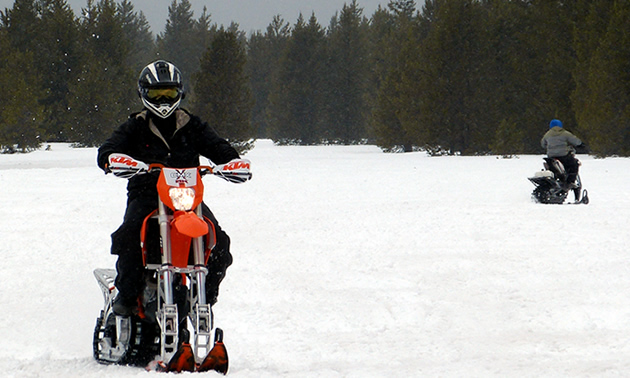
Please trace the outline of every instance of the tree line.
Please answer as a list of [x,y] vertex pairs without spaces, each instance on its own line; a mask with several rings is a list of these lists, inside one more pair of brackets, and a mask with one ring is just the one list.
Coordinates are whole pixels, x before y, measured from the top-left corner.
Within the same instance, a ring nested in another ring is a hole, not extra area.
[[425,150],[432,154],[503,154],[542,153],[539,142],[551,118],[558,118],[589,145],[592,154],[630,156],[630,1],[614,0],[426,0],[420,10],[414,0],[392,0],[368,17],[356,0],[348,1],[323,27],[315,14],[299,16],[294,23],[275,15],[265,30],[246,34],[235,23],[222,27],[213,22],[207,8],[196,18],[189,0],[172,0],[164,31],[154,36],[142,12],[135,10],[130,1],[90,0],[77,18],[65,0],[15,0],[13,7],[0,12],[0,86],[4,91],[0,105],[0,151],[28,151],[47,141],[67,141],[83,146],[97,146],[140,105],[136,89],[137,76],[143,66],[158,58],[172,61],[184,74],[187,95],[184,106],[205,119],[244,152],[256,138],[271,138],[278,144],[373,143],[388,151]]

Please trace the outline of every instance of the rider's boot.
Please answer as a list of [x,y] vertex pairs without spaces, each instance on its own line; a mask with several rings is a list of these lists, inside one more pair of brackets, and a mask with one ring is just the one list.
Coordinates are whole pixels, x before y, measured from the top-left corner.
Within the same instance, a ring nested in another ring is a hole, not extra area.
[[119,292],[113,302],[112,307],[114,314],[122,316],[130,316],[138,313],[138,302],[137,297],[129,297],[125,296],[120,293]]
[[218,284],[215,280],[208,279],[206,282],[206,300],[207,304],[213,305],[217,302],[218,294]]
[[575,198],[575,202],[579,202],[581,198],[580,199],[581,193],[580,188],[577,188],[573,189],[573,190]]
[[575,182],[572,182],[568,181],[564,183],[564,187],[566,190],[570,190],[574,189],[578,187],[576,183],[575,185]]
[[206,300],[208,304],[212,305],[216,304],[219,291],[219,286],[226,274],[227,267],[232,263],[232,257],[230,253],[226,251],[217,251],[213,250],[210,260],[207,267],[208,269],[208,274],[206,278]]

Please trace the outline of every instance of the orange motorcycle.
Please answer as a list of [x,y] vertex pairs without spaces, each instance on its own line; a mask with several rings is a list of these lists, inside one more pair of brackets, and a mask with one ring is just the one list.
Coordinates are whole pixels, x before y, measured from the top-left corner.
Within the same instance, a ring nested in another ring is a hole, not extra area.
[[228,356],[223,340],[223,330],[214,327],[212,308],[206,299],[205,283],[208,272],[206,266],[216,239],[213,223],[202,215],[203,187],[202,176],[212,174],[236,183],[251,179],[250,162],[244,159],[238,159],[220,166],[202,166],[182,169],[169,168],[159,164],[143,165],[138,169],[138,162],[125,155],[114,156],[119,167],[129,166],[130,175],[141,174],[159,174],[157,185],[159,200],[157,209],[145,219],[141,235],[146,286],[139,300],[139,314],[131,316],[121,316],[114,313],[111,307],[118,291],[114,285],[116,274],[115,269],[95,269],[94,274],[104,296],[104,307],[97,319],[93,342],[94,357],[99,363],[144,366],[149,370],[168,371],[217,371],[226,375],[228,368]]

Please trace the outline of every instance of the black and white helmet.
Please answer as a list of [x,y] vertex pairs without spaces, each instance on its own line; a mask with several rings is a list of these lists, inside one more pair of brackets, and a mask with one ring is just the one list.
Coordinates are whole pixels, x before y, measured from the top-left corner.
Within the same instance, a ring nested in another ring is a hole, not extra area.
[[161,118],[166,118],[172,114],[174,110],[178,108],[185,94],[183,85],[181,71],[171,63],[162,60],[158,60],[148,65],[142,70],[138,80],[138,91],[143,103],[148,109]]

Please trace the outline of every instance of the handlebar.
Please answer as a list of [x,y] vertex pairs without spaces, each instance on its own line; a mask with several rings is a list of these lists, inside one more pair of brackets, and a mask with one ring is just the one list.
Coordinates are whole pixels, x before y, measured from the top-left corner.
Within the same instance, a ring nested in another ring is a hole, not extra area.
[[[201,166],[186,168],[184,169],[196,168],[202,177],[208,174],[212,174],[214,173],[214,169],[210,166],[203,165]],[[173,167],[166,167],[165,165],[158,163],[153,163],[149,164],[149,169],[145,172],[150,173],[159,172],[164,168],[171,168]],[[178,169],[179,168],[172,168],[174,169]]]
[[[195,167],[185,168],[166,167],[163,163],[152,163],[147,166],[144,162],[139,168],[137,162],[133,161],[134,165],[129,162],[121,167],[116,167],[116,171],[112,170],[116,176],[128,179],[136,175],[149,174],[153,174],[161,172],[164,168],[175,169],[196,169],[201,177],[209,174],[213,174],[226,180],[233,183],[242,183],[251,179],[250,165],[249,161],[245,159],[239,161],[234,160],[226,164],[215,166],[203,165]],[[124,155],[121,159],[125,159]]]

